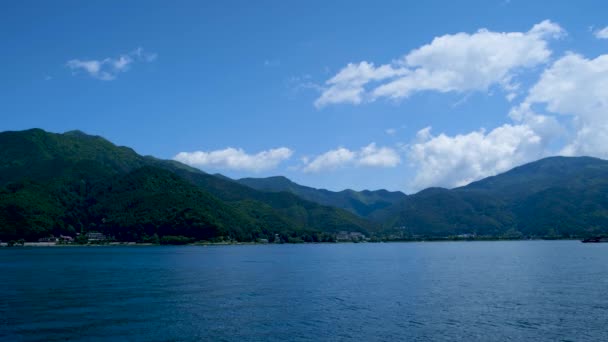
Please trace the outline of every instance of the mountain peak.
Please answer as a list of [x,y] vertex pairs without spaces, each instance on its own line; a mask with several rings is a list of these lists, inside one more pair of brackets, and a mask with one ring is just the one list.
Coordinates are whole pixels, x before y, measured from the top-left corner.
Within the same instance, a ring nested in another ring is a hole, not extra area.
[[71,136],[91,136],[80,130],[71,130],[63,133],[64,135]]
[[523,192],[538,191],[553,187],[566,187],[579,186],[583,184],[590,184],[600,179],[608,177],[608,161],[597,158],[584,156],[576,157],[555,156],[546,158],[516,167],[508,171],[498,175],[485,178],[454,190],[459,191],[466,191],[470,190],[479,191],[492,191],[508,196]]

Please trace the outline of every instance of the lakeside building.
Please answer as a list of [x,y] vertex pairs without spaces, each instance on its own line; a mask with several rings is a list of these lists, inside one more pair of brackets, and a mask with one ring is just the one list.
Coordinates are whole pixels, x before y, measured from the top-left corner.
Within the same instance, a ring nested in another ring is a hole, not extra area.
[[103,234],[99,232],[92,231],[85,234],[86,237],[89,242],[102,241],[108,240],[107,239],[107,237]]
[[38,239],[38,242],[45,243],[70,243],[74,242],[74,238],[70,236],[62,235],[58,236],[60,237],[54,237],[52,234],[51,236],[45,237]]
[[52,235],[51,236],[45,237],[38,239],[38,242],[57,242],[58,240],[58,238],[57,238]]
[[476,237],[476,234],[472,233],[467,233],[465,234],[460,234],[456,236],[457,238],[464,239],[471,239]]
[[336,241],[340,242],[357,241],[366,241],[367,239],[365,235],[359,232],[354,232],[340,231],[336,236]]
[[74,238],[70,236],[60,235],[59,240],[61,242],[67,243],[71,243],[74,242]]

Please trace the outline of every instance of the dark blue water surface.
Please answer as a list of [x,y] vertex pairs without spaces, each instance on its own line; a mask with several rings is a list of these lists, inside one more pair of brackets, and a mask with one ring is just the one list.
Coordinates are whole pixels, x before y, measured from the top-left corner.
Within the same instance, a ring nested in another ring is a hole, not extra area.
[[52,340],[211,341],[316,341],[320,340],[397,341],[608,341],[608,244],[582,244],[576,241],[517,242],[474,242],[351,244],[160,247],[130,247],[0,248],[0,339],[9,341]]

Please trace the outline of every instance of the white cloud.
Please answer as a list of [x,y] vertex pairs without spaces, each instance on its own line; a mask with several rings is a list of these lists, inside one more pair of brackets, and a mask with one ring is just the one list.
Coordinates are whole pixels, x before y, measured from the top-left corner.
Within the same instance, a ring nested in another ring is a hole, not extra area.
[[[342,103],[359,104],[365,101],[372,101],[383,97],[395,99],[405,98],[416,92],[423,91],[453,92],[486,91],[493,85],[499,85],[511,94],[518,86],[513,80],[521,69],[533,67],[548,61],[552,51],[548,47],[548,40],[558,38],[566,33],[562,28],[548,19],[535,25],[527,32],[494,32],[482,29],[472,34],[460,33],[435,38],[431,43],[414,50],[399,60],[377,67],[372,63],[364,61],[357,64],[350,63],[337,74],[326,82],[326,87],[315,103],[318,108],[330,104]],[[372,82],[380,83],[371,87]]]
[[[492,87],[501,87],[508,102],[519,101],[508,114],[512,121],[489,131],[482,130],[456,135],[432,134],[430,126],[420,130],[412,142],[402,147],[416,173],[410,185],[413,191],[430,186],[456,187],[506,171],[516,166],[549,155],[588,155],[608,159],[608,53],[591,59],[571,52],[552,61],[548,41],[565,35],[561,26],[545,20],[525,32],[503,33],[480,30],[472,34],[462,33],[437,37],[430,43],[412,51],[402,58],[389,64],[376,66],[369,62],[349,64],[325,84],[322,94],[315,103],[316,107],[337,103],[359,104],[382,98],[401,99],[421,91],[454,92],[493,91]],[[342,163],[336,162],[331,166],[362,165],[364,150],[368,147],[375,157],[369,164],[390,165],[381,157],[380,148],[371,145],[358,151],[348,151],[352,157]],[[525,94],[520,88],[518,77],[522,70],[540,66],[545,67],[539,79]],[[322,161],[331,156],[329,152],[312,160],[308,165],[320,160],[314,170],[324,169]],[[608,27],[593,32],[598,39],[608,39]],[[388,129],[386,134],[394,134],[396,130]]]
[[284,147],[262,151],[256,154],[248,154],[243,150],[229,147],[225,149],[207,152],[206,151],[184,152],[178,153],[173,159],[188,165],[203,168],[220,169],[243,170],[257,172],[276,168],[281,162],[290,158],[294,154],[291,149]]
[[304,168],[304,172],[318,172],[324,170],[332,170],[350,163],[354,161],[356,156],[356,153],[345,148],[341,147],[340,148],[333,150],[328,151],[318,156],[316,156],[313,160],[308,162]]
[[148,62],[152,62],[156,60],[158,56],[158,53],[146,52],[142,47],[138,47],[138,48],[131,52],[130,54],[137,57],[139,59]]
[[393,128],[389,128],[385,130],[385,133],[388,135],[395,135],[397,133],[397,129]]
[[415,142],[408,147],[408,158],[416,170],[416,176],[410,184],[411,190],[419,190],[431,186],[454,187],[464,185],[476,180],[503,172],[523,163],[535,160],[544,155],[544,148],[546,141],[526,124],[518,125],[505,124],[487,133],[483,130],[460,135],[452,136],[441,134],[435,136],[431,134],[431,128],[427,127],[419,131]]
[[533,113],[533,106],[544,105],[544,110],[549,114],[556,114],[572,119],[572,125],[568,143],[560,153],[567,155],[590,155],[604,158],[608,158],[608,54],[599,56],[594,59],[587,59],[580,55],[570,53],[559,59],[544,72],[537,83],[531,88],[527,97],[520,105],[512,110],[511,117],[518,118],[529,113]]
[[399,154],[394,149],[387,147],[378,147],[374,142],[356,151],[352,151],[343,147],[328,151],[311,159],[307,158],[303,161],[304,165],[303,172],[318,172],[326,170],[332,170],[346,166],[384,167],[396,167],[401,161]]
[[365,94],[364,86],[368,83],[374,81],[379,81],[407,73],[408,71],[402,68],[394,68],[389,65],[384,65],[377,68],[372,64],[364,61],[358,64],[350,63],[337,74],[326,82],[327,88],[323,90],[322,94],[315,102],[315,106],[319,108],[329,104],[344,103],[358,104],[362,102]]
[[416,191],[431,186],[438,186],[450,188],[465,185],[471,182],[506,171],[516,166],[553,154],[550,146],[567,134],[565,128],[552,116],[540,115],[535,113],[527,108],[523,107],[511,110],[510,117],[514,122],[510,124],[505,124],[488,132],[484,129],[454,136],[449,136],[445,134],[433,135],[429,126],[418,131],[413,142],[403,148],[412,166],[415,170],[415,178],[409,183],[410,190]]
[[116,79],[119,73],[128,71],[131,65],[135,62],[141,61],[150,62],[156,60],[158,54],[145,52],[140,46],[127,54],[120,55],[118,58],[107,58],[100,60],[85,60],[75,59],[69,60],[66,64],[73,72],[84,71],[92,77],[101,80],[108,81]]
[[599,39],[608,39],[608,27],[604,27],[603,29],[598,30],[594,32],[595,37]]
[[363,147],[359,153],[359,157],[358,164],[363,166],[380,167],[395,167],[401,162],[399,154],[395,150],[391,148],[385,147],[377,147],[375,143],[372,143],[367,146]]
[[501,126],[488,133],[480,131],[454,136],[441,135],[433,136],[428,128],[419,131],[415,143],[408,147],[408,156],[417,172],[412,188],[416,189],[436,185],[450,187],[457,186],[505,171],[513,167],[548,155],[593,156],[608,159],[608,54],[589,59],[575,53],[568,53],[557,60],[544,71],[537,82],[529,90],[524,100],[510,111],[509,116],[515,123]]
[[133,62],[133,59],[128,56],[121,56],[116,60],[112,60],[111,63],[114,69],[118,71],[126,71],[131,63]]

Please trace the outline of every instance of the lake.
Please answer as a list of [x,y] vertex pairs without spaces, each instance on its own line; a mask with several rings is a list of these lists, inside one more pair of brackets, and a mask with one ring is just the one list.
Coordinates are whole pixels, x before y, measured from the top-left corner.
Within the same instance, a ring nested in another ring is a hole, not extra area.
[[216,246],[148,247],[70,247],[0,248],[0,340],[15,341],[103,340],[158,341],[350,341],[455,341],[608,341],[608,244],[583,244],[577,241],[510,241],[506,242],[456,242]]

